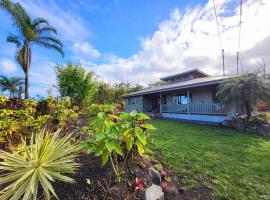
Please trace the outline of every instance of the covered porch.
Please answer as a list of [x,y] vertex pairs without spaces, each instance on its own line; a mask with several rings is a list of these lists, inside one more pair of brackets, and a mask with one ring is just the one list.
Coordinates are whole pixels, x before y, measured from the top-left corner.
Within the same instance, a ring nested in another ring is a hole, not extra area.
[[227,111],[224,105],[218,102],[216,96],[216,87],[202,87],[200,88],[191,89],[183,90],[178,90],[167,92],[151,94],[144,95],[142,96],[143,104],[143,112],[164,113],[184,114],[191,115],[210,115],[223,116],[227,115]]

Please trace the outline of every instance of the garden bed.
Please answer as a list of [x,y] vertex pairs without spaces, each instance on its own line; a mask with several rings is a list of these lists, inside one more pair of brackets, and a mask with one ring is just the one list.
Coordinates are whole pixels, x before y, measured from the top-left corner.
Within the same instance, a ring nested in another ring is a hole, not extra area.
[[[140,179],[144,182],[144,188],[150,185],[151,181],[148,175],[148,162],[141,160],[141,162],[133,162],[128,165],[126,172],[120,183],[115,183],[113,173],[108,165],[104,167],[101,166],[101,159],[90,157],[82,153],[77,160],[81,165],[80,169],[73,176],[77,183],[72,184],[57,182],[54,185],[55,190],[60,200],[79,200],[86,199],[97,200],[101,199],[122,200],[130,200],[143,199],[144,192],[139,190],[135,190],[135,181],[136,177]],[[197,187],[189,190],[184,187],[176,174],[172,173],[171,176],[171,181],[169,184],[169,191],[165,193],[165,199],[170,200],[175,200],[182,199],[187,200],[196,198],[197,199],[211,199],[211,191],[202,184],[197,185]],[[91,182],[91,184],[86,183],[88,178]]]

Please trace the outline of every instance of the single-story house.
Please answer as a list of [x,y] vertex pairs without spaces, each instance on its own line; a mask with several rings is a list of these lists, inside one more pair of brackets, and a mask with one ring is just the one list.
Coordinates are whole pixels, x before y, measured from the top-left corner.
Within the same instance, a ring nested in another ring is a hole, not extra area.
[[198,69],[194,69],[186,72],[176,74],[161,78],[161,79],[167,83],[161,86],[149,88],[136,92],[124,95],[125,103],[125,111],[128,112],[135,110],[146,113],[150,115],[157,115],[164,118],[170,118],[177,119],[201,121],[219,123],[223,122],[226,119],[232,118],[236,114],[237,110],[236,105],[231,106],[230,108],[226,107],[218,101],[217,94],[217,86],[223,81],[233,76],[211,76]]

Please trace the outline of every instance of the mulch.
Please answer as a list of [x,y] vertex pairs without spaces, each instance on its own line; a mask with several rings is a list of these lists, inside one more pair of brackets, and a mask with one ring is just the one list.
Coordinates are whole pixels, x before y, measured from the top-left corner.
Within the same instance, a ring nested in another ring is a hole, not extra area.
[[[75,179],[76,183],[72,184],[60,182],[57,182],[53,185],[60,200],[131,200],[136,200],[143,199],[143,191],[137,190],[135,192],[135,181],[136,177],[143,180],[145,188],[151,185],[151,181],[148,175],[148,167],[141,161],[133,161],[129,163],[120,183],[116,183],[114,180],[114,175],[109,164],[104,167],[101,166],[101,161],[99,158],[83,154],[81,154],[77,160],[81,165],[80,170],[70,177]],[[198,184],[197,187],[190,189],[186,189],[181,182],[180,177],[172,172],[171,175],[172,179],[169,184],[170,188],[165,194],[165,200],[192,200],[194,199],[211,200],[211,190],[202,184]],[[92,184],[86,183],[88,178]]]

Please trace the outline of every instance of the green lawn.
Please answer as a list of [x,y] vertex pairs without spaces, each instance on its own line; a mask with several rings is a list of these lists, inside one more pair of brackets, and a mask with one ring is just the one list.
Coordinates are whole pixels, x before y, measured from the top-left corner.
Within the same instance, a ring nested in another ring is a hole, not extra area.
[[152,123],[157,129],[151,132],[151,137],[153,140],[153,144],[150,144],[150,149],[162,156],[165,162],[171,167],[178,172],[181,177],[184,184],[188,187],[195,187],[198,182],[202,182],[213,190],[213,197],[216,199],[258,199],[270,199],[270,140],[268,139],[246,134],[241,134],[233,130],[210,127],[165,120],[153,120]]

